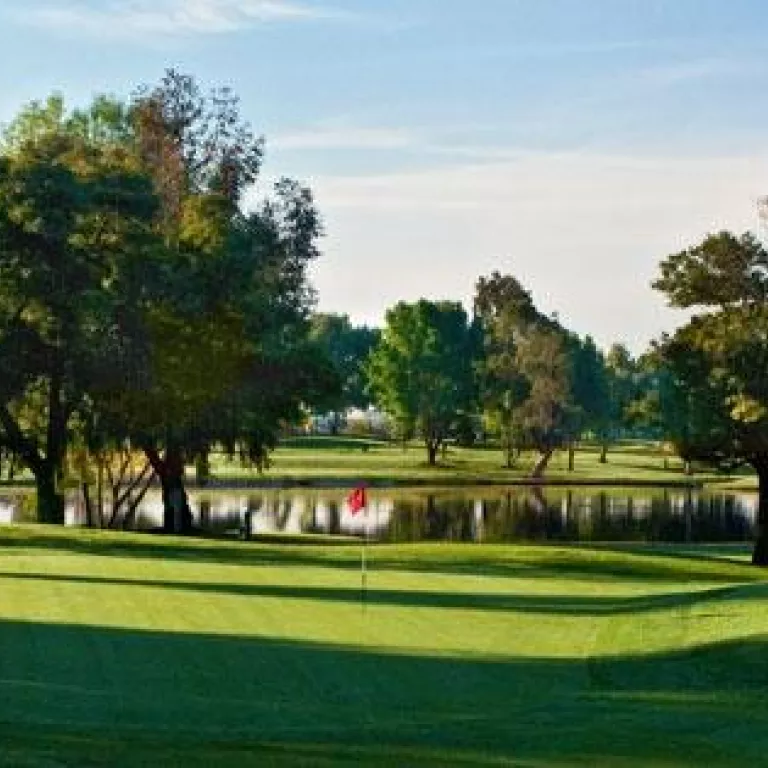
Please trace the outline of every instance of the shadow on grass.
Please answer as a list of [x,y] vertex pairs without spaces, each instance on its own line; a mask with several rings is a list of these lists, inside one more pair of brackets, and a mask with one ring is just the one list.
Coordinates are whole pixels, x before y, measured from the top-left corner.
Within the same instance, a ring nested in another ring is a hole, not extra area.
[[131,631],[98,627],[0,621],[1,763],[17,765],[291,765],[494,765],[511,760],[523,765],[723,766],[761,763],[768,747],[768,711],[765,706],[768,675],[768,643],[763,639],[707,646],[685,653],[582,659],[518,658],[475,659],[400,655],[356,648],[261,638]]
[[[433,548],[403,553],[402,547],[383,544],[369,547],[375,569],[447,574],[519,578],[570,578],[588,580],[623,580],[679,584],[700,582],[732,584],[748,581],[764,581],[768,573],[736,558],[726,562],[706,556],[711,549],[702,546],[700,557],[690,548],[680,549],[647,545],[558,545],[547,543],[543,551],[534,546],[518,545],[519,557],[509,557],[501,545],[453,544],[445,548],[436,542]],[[18,548],[109,557],[151,558],[207,563],[262,566],[299,566],[357,570],[360,562],[359,540],[345,539],[321,542],[311,538],[289,538],[281,540],[269,537],[251,542],[233,542],[203,538],[182,539],[149,534],[103,534],[98,532],[52,528],[38,534],[34,527],[0,527],[0,547],[9,553]]]
[[[698,591],[622,597],[512,594],[403,590],[368,588],[365,593],[366,605],[504,612],[550,615],[603,616],[640,613],[721,603],[734,600],[765,600],[768,596],[768,583],[761,585],[737,586]],[[125,579],[112,577],[21,572],[0,572],[0,579],[114,586],[125,588],[148,588],[200,593],[265,598],[289,599],[359,604],[362,599],[361,588],[201,582],[148,579]]]

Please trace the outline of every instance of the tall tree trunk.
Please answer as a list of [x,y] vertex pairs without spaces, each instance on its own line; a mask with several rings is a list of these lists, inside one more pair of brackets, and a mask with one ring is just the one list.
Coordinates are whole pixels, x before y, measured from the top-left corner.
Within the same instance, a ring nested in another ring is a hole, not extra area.
[[198,454],[195,460],[196,486],[201,487],[207,487],[210,477],[210,462],[208,452]]
[[516,445],[511,429],[507,429],[502,436],[502,445],[504,452],[506,468],[510,469],[514,467],[516,460],[520,453]]
[[96,527],[95,517],[93,508],[93,504],[91,499],[89,486],[88,482],[81,482],[81,491],[84,505],[86,526],[92,528]]
[[599,459],[599,463],[603,464],[607,463],[607,451],[608,447],[606,442],[602,442],[600,454]]
[[58,490],[62,469],[62,458],[64,454],[66,435],[66,413],[58,395],[49,399],[49,406],[51,411],[47,433],[47,455],[42,455],[37,444],[25,436],[18,423],[5,406],[0,404],[0,425],[12,451],[22,458],[34,476],[36,485],[37,521],[45,523],[63,524],[65,519],[64,509],[65,505],[63,494]]
[[40,471],[36,473],[36,479],[38,496],[37,501],[38,521],[48,523],[65,524],[65,504],[64,495],[58,490],[63,473],[63,459],[65,455],[67,436],[66,431],[68,418],[62,391],[62,378],[58,365],[50,380],[48,399],[48,422],[46,430],[46,455],[39,467]]
[[184,467],[183,452],[177,447],[168,445],[162,460],[156,448],[149,447],[145,448],[146,455],[161,482],[161,486],[163,506],[163,531],[167,533],[183,534],[192,531],[192,516],[184,483]]
[[440,445],[440,441],[436,439],[431,438],[427,438],[426,443],[427,452],[428,456],[428,466],[436,466],[436,461],[437,455]]
[[573,472],[575,468],[575,448],[573,443],[569,443],[568,448],[568,471]]
[[541,478],[554,452],[552,449],[547,449],[541,453],[531,472],[530,477],[537,479]]
[[759,496],[756,525],[756,538],[752,558],[752,564],[762,566],[768,566],[768,455],[764,455],[752,462],[758,476],[759,490]]
[[61,524],[65,523],[65,501],[64,496],[58,489],[57,477],[58,473],[57,467],[51,461],[45,461],[35,476],[37,497],[36,503],[37,507],[37,520],[42,523]]

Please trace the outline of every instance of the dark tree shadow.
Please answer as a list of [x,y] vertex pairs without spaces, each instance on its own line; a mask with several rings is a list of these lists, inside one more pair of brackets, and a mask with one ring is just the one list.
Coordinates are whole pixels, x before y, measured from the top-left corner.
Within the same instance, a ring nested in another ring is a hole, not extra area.
[[763,764],[768,742],[768,642],[763,638],[701,647],[688,652],[594,659],[427,657],[367,651],[356,648],[261,638],[131,631],[98,627],[0,621],[0,762],[9,765],[513,765],[731,766]]
[[[435,556],[421,560],[416,556],[403,554],[386,544],[368,546],[373,569],[518,578],[564,578],[606,580],[650,581],[674,584],[702,582],[732,584],[748,581],[764,581],[768,573],[734,557],[727,564],[728,571],[723,572],[723,565],[706,555],[712,548],[695,549],[647,545],[577,545],[548,543],[548,554],[537,553],[535,557],[490,559],[482,545],[473,544],[453,545],[447,557],[435,549]],[[149,534],[103,535],[58,529],[53,533],[36,533],[28,527],[21,534],[10,527],[0,531],[0,548],[9,554],[20,549],[37,549],[107,557],[151,558],[209,563],[268,566],[292,565],[357,570],[360,566],[360,541],[351,539],[318,542],[311,539],[256,537],[250,542],[233,542],[200,538],[182,541]],[[585,548],[595,553],[594,559],[584,555]],[[577,556],[570,556],[573,549],[581,550]],[[604,557],[604,553],[623,556]],[[674,560],[686,561],[679,565]]]
[[[448,609],[552,615],[603,616],[640,613],[708,605],[713,607],[734,600],[765,600],[768,595],[768,583],[716,588],[698,591],[684,591],[638,596],[612,596],[532,595],[512,593],[455,592],[366,588],[365,601],[367,605]],[[362,598],[360,588],[306,586],[165,580],[25,572],[0,571],[0,579],[117,586],[124,588],[157,588],[175,591],[251,597],[306,600],[358,604]]]

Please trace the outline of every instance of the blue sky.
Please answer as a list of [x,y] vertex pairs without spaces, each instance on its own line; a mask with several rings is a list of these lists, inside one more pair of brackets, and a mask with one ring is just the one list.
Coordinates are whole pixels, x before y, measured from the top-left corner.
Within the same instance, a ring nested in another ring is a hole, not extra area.
[[74,105],[101,91],[127,96],[137,84],[156,82],[169,65],[194,75],[205,85],[230,85],[241,95],[244,113],[268,141],[264,180],[287,173],[312,185],[327,225],[322,258],[312,272],[322,310],[348,312],[357,322],[380,323],[388,305],[422,296],[470,299],[476,278],[495,269],[515,274],[533,293],[539,307],[604,345],[620,339],[636,350],[680,320],[649,287],[660,259],[719,228],[757,228],[757,197],[768,192],[768,99],[768,8],[763,0],[404,0],[357,2],[341,0],[27,0],[0,4],[0,121],[8,121],[24,102],[61,90]]

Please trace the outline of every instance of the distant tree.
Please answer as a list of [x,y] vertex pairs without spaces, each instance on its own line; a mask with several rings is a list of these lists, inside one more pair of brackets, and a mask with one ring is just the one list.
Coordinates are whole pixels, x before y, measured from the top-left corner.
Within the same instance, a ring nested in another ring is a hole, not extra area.
[[310,337],[330,359],[342,382],[341,394],[333,406],[339,412],[351,407],[366,408],[371,402],[364,371],[364,364],[380,337],[379,329],[362,326],[353,326],[347,315],[318,313],[311,317]]
[[[603,356],[590,336],[586,336],[583,340],[574,335],[569,335],[567,342],[570,360],[571,396],[573,403],[572,426],[575,440],[585,431],[592,432],[601,445],[600,462],[605,463],[610,433],[611,406],[608,374]],[[571,457],[569,465],[573,469]]]
[[530,384],[530,393],[519,409],[524,446],[536,450],[540,455],[530,475],[537,478],[542,476],[555,450],[567,444],[571,437],[574,412],[570,386],[570,362],[563,334],[551,329],[532,327],[519,342],[516,356],[520,370]]
[[639,395],[637,387],[637,365],[632,355],[626,346],[616,342],[609,349],[605,356],[608,390],[611,430],[612,434],[618,436],[626,433],[632,427],[632,421],[629,415],[630,406]]
[[472,409],[474,394],[473,367],[473,337],[466,313],[458,302],[434,302],[423,299],[413,304],[401,302],[387,312],[385,328],[367,363],[366,370],[377,403],[394,417],[405,434],[416,429],[424,439],[429,464],[434,466],[439,451],[449,437],[458,418]]
[[636,359],[635,364],[634,384],[632,397],[624,408],[622,422],[625,428],[637,435],[650,439],[661,439],[664,434],[663,424],[676,417],[671,413],[663,413],[671,406],[670,389],[672,385],[670,372],[652,346],[650,350]]
[[478,361],[478,369],[480,400],[489,423],[499,434],[507,468],[511,468],[522,446],[522,431],[518,410],[530,393],[531,385],[520,369],[517,353],[520,339],[540,318],[530,295],[514,277],[494,272],[488,278],[482,277],[477,282],[474,304],[474,312],[479,324],[482,340],[482,353]]
[[653,286],[666,294],[673,306],[699,309],[699,313],[673,335],[664,337],[658,346],[658,354],[670,373],[670,393],[676,400],[677,408],[665,410],[679,414],[674,421],[665,423],[668,435],[684,458],[729,467],[747,463],[756,471],[759,484],[757,536],[752,558],[755,564],[768,565],[768,378],[764,375],[768,367],[768,253],[752,235],[735,236],[727,231],[708,237],[698,245],[668,257],[661,263],[661,276]]

